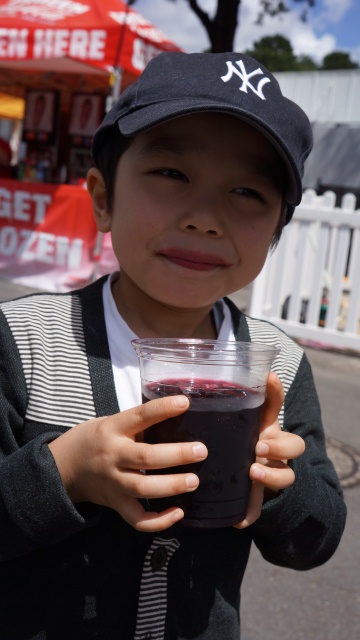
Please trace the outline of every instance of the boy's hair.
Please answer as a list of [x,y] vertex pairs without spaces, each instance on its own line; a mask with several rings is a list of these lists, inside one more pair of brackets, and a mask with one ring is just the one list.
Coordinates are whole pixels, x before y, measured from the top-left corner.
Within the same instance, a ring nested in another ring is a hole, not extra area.
[[214,54],[190,54],[174,52],[160,54],[150,61],[138,80],[126,89],[105,117],[94,137],[92,151],[94,164],[103,174],[109,198],[112,203],[115,170],[120,156],[133,137],[159,124],[180,116],[207,111],[233,115],[248,123],[267,138],[283,160],[286,171],[284,212],[281,217],[279,229],[275,232],[276,238],[280,237],[282,227],[289,222],[302,197],[302,179],[305,161],[311,151],[313,140],[310,122],[300,107],[282,95],[279,84],[275,78],[265,67],[249,56],[233,52]]
[[131,143],[132,138],[125,138],[120,132],[117,126],[106,128],[99,133],[98,152],[93,159],[95,167],[101,172],[105,184],[107,208],[110,213],[113,207],[113,203],[115,183],[115,177],[118,163],[121,156]]

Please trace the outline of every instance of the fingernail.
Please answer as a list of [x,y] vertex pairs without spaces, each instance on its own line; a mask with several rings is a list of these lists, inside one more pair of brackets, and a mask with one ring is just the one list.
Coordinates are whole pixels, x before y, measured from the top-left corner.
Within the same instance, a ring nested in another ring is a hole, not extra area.
[[266,443],[262,442],[258,442],[256,446],[255,452],[257,455],[262,456],[268,454],[269,450],[269,446]]
[[197,487],[199,483],[198,478],[197,476],[193,474],[186,477],[186,484],[189,489],[192,489]]
[[196,458],[199,459],[204,459],[207,455],[207,450],[205,446],[203,444],[199,443],[193,447],[193,452]]
[[251,469],[253,479],[260,480],[264,479],[265,475],[265,471],[264,470],[260,465],[254,464]]
[[173,401],[174,405],[179,408],[182,408],[188,405],[188,398],[184,395],[180,395],[178,396],[174,396]]

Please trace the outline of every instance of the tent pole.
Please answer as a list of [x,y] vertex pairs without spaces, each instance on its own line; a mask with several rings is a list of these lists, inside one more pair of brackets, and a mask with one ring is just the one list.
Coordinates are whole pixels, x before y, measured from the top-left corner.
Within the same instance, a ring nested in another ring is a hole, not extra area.
[[[126,31],[129,8],[134,2],[136,0],[127,0],[124,21],[122,25],[116,54],[115,63],[110,79],[110,91],[106,99],[105,111],[108,112],[116,101],[121,93],[123,70],[119,63]],[[95,266],[92,274],[91,281],[96,280],[99,268],[99,264],[101,257],[103,236],[102,232],[98,232],[97,240],[95,244],[94,255]]]
[[119,96],[121,92],[123,69],[118,66],[114,68],[115,75],[113,89],[112,93],[114,101],[116,101]]
[[125,14],[120,33],[120,37],[118,43],[114,66],[113,71],[111,75],[110,82],[111,91],[106,101],[106,113],[110,110],[114,103],[118,98],[121,92],[123,70],[120,64],[120,59],[122,51],[126,30],[129,11],[130,6],[134,4],[135,0],[127,0]]

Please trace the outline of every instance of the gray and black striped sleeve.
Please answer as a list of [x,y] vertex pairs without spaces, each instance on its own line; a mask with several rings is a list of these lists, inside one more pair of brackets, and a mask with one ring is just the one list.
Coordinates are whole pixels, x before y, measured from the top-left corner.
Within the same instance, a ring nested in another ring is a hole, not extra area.
[[[0,313],[0,545],[0,560],[7,560],[24,554],[44,544],[52,544],[86,527],[89,523],[73,505],[67,496],[55,463],[47,444],[73,425],[94,415],[91,393],[84,381],[87,375],[85,361],[82,357],[81,333],[80,328],[73,346],[70,342],[69,326],[77,323],[72,296],[64,300],[65,304],[55,304],[62,298],[53,298],[50,306],[48,296],[36,296],[3,304]],[[53,339],[60,332],[63,337],[63,344],[58,348],[58,341]],[[59,360],[66,360],[68,365],[64,372]],[[69,398],[72,394],[73,400],[70,407]]]
[[305,353],[297,344],[282,332],[268,323],[247,318],[251,341],[266,342],[280,346],[281,352],[275,361],[273,368],[282,380],[285,392],[285,401],[280,416],[280,420],[283,429],[301,436],[305,440],[306,449],[304,454],[290,463],[295,473],[295,483],[264,504],[261,517],[252,527],[254,541],[265,558],[275,564],[300,570],[310,569],[326,562],[334,553],[339,543],[344,529],[346,517],[346,508],[338,479],[332,463],[326,454],[325,437],[321,416],[321,411],[311,368]]

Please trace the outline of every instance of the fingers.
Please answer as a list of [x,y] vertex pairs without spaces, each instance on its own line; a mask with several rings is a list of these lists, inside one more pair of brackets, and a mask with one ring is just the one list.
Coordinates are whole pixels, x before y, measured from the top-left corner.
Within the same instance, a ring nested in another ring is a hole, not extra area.
[[277,491],[287,488],[293,484],[295,477],[294,473],[290,467],[279,460],[274,467],[265,466],[255,463],[251,466],[249,474],[250,478],[253,482],[248,502],[246,515],[243,521],[234,526],[239,529],[244,529],[252,524],[260,517],[264,500],[264,493],[267,488],[274,491],[274,498]]
[[152,475],[144,474],[140,472],[128,472],[122,480],[122,490],[127,495],[134,497],[148,499],[173,496],[193,491],[199,486],[199,479],[197,475],[193,473],[180,474]]
[[305,444],[302,438],[295,434],[280,431],[278,423],[275,423],[272,434],[270,427],[267,433],[273,437],[262,439],[257,443],[255,451],[257,457],[255,462],[250,469],[250,478],[268,488],[277,491],[289,487],[294,482],[295,478],[293,470],[288,466],[287,461],[298,457],[305,451]]
[[255,463],[251,466],[249,474],[250,478],[265,487],[274,491],[278,491],[286,488],[292,485],[295,479],[295,475],[292,469],[286,464],[280,461],[276,462],[272,461],[272,466],[263,465]]
[[297,458],[305,451],[305,443],[303,439],[295,434],[281,431],[277,424],[274,428],[273,433],[269,430],[267,432],[265,438],[263,433],[262,439],[258,441],[255,450],[256,455],[259,457],[275,460],[288,460]]
[[123,448],[121,454],[121,466],[130,469],[142,469],[147,470],[168,468],[202,461],[207,457],[208,453],[207,449],[204,444],[197,442],[192,442],[157,444],[136,443],[130,442]]
[[251,525],[260,517],[264,500],[264,493],[267,488],[275,492],[274,497],[276,492],[289,486],[293,483],[295,478],[294,473],[289,466],[280,461],[274,463],[277,467],[269,467],[256,463],[251,466],[249,474],[250,479],[253,481],[247,507],[246,515],[243,521],[234,526],[239,529],[244,529]]
[[150,426],[167,419],[174,417],[183,413],[189,408],[189,401],[187,397],[182,394],[177,396],[170,396],[153,400],[146,403],[125,411],[116,415],[121,415],[121,424],[120,428],[122,433],[132,437]]
[[243,521],[233,526],[238,529],[242,529],[246,528],[252,524],[260,517],[263,503],[264,487],[257,483],[253,482],[248,502],[246,515]]
[[[269,423],[262,432],[255,449],[256,461],[250,468],[249,476],[253,483],[250,495],[245,519],[235,527],[241,529],[246,528],[260,517],[265,491],[267,496],[275,497],[277,492],[291,486],[295,480],[295,475],[287,461],[298,457],[305,451],[305,444],[303,439],[295,434],[281,431],[276,415],[274,421]],[[274,387],[270,391],[270,396],[273,392],[274,403],[270,399],[269,406],[268,420],[273,419],[271,412],[275,410],[281,397],[276,379],[273,379]]]
[[257,457],[255,463],[250,470],[250,478],[254,481],[271,490],[276,491],[289,487],[295,480],[294,472],[287,464],[288,460],[295,459],[305,451],[305,444],[302,438],[295,434],[282,431],[278,421],[278,415],[284,400],[284,393],[281,381],[275,373],[270,373],[268,378],[267,391],[259,440],[256,446],[255,452]]
[[277,420],[280,411],[284,400],[284,392],[282,384],[276,373],[270,372],[268,379],[266,397],[264,407],[261,430],[263,430]]
[[184,513],[183,510],[177,507],[170,508],[163,512],[159,513],[146,511],[137,499],[128,496],[124,496],[121,506],[121,515],[125,521],[137,530],[143,532],[155,532],[164,530],[172,526],[184,517]]

